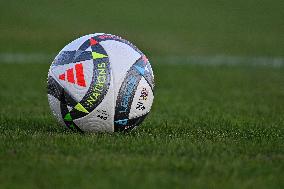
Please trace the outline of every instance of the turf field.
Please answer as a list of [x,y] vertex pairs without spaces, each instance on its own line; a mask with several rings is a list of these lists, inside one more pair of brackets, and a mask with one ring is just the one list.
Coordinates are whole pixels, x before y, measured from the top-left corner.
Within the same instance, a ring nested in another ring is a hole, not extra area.
[[[278,0],[227,1],[223,0],[212,2],[208,0],[198,1],[142,1],[134,3],[130,1],[117,2],[87,1],[76,3],[78,1],[40,1],[24,0],[1,2],[0,10],[0,67],[0,188],[238,188],[284,188],[284,182],[284,53],[283,2]],[[139,128],[131,133],[99,134],[80,134],[71,132],[59,126],[50,114],[46,94],[46,78],[52,55],[58,51],[67,43],[81,34],[104,31],[120,35],[132,41],[148,55],[154,69],[156,82],[155,98],[151,113]],[[38,53],[45,56],[40,59],[26,57],[37,57]],[[217,54],[228,58],[214,58]]]
[[[0,83],[2,88],[0,102],[2,106],[1,110],[0,175],[0,188],[48,188],[52,187],[77,188],[91,188],[95,186],[99,188],[118,187],[141,188],[153,187],[172,188],[185,188],[189,185],[204,188],[281,188],[283,184],[283,167],[284,97],[284,69],[265,67],[178,65],[165,65],[157,63],[154,67],[156,73],[157,83],[156,98],[151,114],[137,131],[126,134],[89,134],[83,135],[69,132],[58,126],[50,114],[45,92],[47,64],[5,64],[5,68],[0,71],[1,78]],[[5,78],[10,78],[8,83]]]

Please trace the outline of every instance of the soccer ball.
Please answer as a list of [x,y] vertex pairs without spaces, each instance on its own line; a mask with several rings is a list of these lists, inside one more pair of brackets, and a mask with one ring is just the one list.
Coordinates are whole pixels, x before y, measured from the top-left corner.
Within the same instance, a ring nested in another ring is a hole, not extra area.
[[82,132],[106,132],[127,131],[131,130],[140,124],[150,111],[154,97],[153,91],[154,87],[154,75],[150,63],[144,54],[135,46],[126,40],[114,35],[101,33],[96,33],[81,37],[73,41],[63,48],[55,58],[50,67],[48,75],[48,99],[51,110],[58,121],[70,129]]

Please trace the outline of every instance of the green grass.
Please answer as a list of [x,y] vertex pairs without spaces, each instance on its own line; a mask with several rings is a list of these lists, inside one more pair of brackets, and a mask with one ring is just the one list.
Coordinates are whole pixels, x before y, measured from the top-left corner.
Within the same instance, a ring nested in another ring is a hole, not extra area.
[[[28,0],[1,1],[0,3],[0,58],[6,54],[42,53],[44,55],[55,54],[69,42],[82,35],[98,32],[104,32],[119,35],[133,42],[149,57],[154,68],[156,83],[155,99],[151,113],[138,129],[128,134],[119,133],[109,134],[80,134],[71,132],[59,126],[51,114],[48,106],[46,92],[46,78],[50,61],[43,61],[38,63],[6,64],[0,59],[0,188],[172,188],[280,188],[284,187],[284,67],[263,66],[242,64],[231,66],[227,65],[199,65],[189,64],[187,57],[225,55],[237,57],[261,57],[284,58],[284,5],[283,0],[193,0],[167,1],[157,0],[131,1],[100,1],[90,0],[82,1]],[[169,57],[178,57],[178,62],[183,63],[183,58],[186,64],[164,64]]]
[[48,64],[3,64],[0,73],[0,105],[0,188],[159,188],[186,188],[190,186],[196,188],[284,188],[284,147],[283,143],[284,125],[284,69],[261,66],[217,66],[195,65],[167,65],[157,61],[154,65],[157,84],[154,104],[151,113],[138,130],[127,134],[118,133],[114,134],[79,134],[70,132],[59,126],[52,117],[48,106],[45,87]]

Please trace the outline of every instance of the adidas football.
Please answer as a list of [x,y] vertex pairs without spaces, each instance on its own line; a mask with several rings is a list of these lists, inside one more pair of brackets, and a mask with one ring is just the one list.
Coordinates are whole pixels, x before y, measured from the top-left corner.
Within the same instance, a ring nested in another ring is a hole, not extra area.
[[48,75],[48,101],[53,114],[61,124],[75,131],[86,132],[105,132],[128,131],[134,128],[140,124],[150,111],[153,101],[154,75],[150,63],[144,54],[133,44],[122,38],[111,34],[96,33],[81,37],[71,42],[62,49],[55,58],[50,67]]

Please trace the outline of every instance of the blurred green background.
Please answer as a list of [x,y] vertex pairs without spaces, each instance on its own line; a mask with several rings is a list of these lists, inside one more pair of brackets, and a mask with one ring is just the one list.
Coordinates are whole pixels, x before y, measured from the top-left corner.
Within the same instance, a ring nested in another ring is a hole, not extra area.
[[82,35],[98,32],[112,33],[127,39],[135,44],[149,56],[192,55],[213,55],[218,54],[240,56],[284,56],[284,0],[218,0],[214,1],[208,0],[151,0],[135,1],[127,0],[121,1],[113,0],[109,1],[93,0],[80,1],[72,0],[13,0],[7,1],[1,0],[0,7],[0,52],[4,53],[25,52],[43,52],[56,53],[70,41]]

